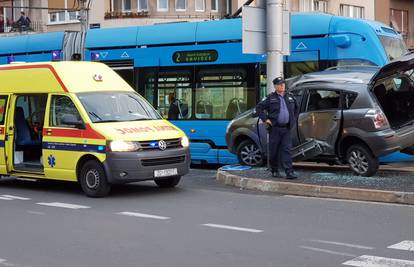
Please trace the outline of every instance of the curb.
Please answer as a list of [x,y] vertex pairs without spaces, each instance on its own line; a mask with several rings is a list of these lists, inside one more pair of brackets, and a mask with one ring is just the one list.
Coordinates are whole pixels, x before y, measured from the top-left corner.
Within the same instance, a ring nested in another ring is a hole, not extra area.
[[219,169],[217,173],[216,180],[222,184],[238,187],[242,189],[255,190],[265,192],[272,192],[282,194],[304,196],[326,198],[332,198],[354,200],[379,202],[405,204],[414,205],[414,192],[404,192],[380,190],[355,188],[346,187],[326,186],[298,183],[280,181],[266,180],[254,178],[248,178],[232,174]]

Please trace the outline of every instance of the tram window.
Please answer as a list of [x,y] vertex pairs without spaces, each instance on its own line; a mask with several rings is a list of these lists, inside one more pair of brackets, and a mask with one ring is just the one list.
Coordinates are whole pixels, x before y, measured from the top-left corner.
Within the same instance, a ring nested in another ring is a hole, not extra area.
[[188,119],[191,117],[192,105],[192,69],[178,69],[176,70],[166,70],[164,71],[160,70],[158,74],[158,102],[157,104],[158,110],[164,118],[173,120],[180,119]]
[[196,119],[215,119],[230,120],[250,108],[254,107],[256,99],[256,95],[254,85],[254,65],[246,65],[242,67],[238,66],[219,66],[199,67],[197,75],[197,86],[195,96],[195,115]]
[[292,77],[298,75],[319,71],[319,65],[318,61],[303,61],[299,62],[288,62],[287,65],[287,69],[288,77]]

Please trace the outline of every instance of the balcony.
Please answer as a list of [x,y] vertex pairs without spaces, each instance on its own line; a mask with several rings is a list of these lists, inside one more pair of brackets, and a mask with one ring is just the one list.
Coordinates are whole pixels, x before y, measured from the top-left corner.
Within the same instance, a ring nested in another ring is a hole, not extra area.
[[118,11],[106,12],[104,16],[105,20],[118,19],[127,19],[142,18],[161,19],[165,20],[186,19],[191,19],[202,20],[209,19],[207,20],[216,19],[220,19],[224,18],[224,14],[220,12],[181,12],[162,14],[165,12],[152,12],[145,10],[146,11],[130,12],[122,12]]
[[16,22],[11,22],[5,23],[0,21],[0,34],[5,34],[9,33],[11,35],[27,33],[31,33],[42,32],[44,31],[44,24],[40,21],[32,21],[28,27],[20,25]]
[[148,17],[148,11],[129,12],[125,12],[113,11],[111,12],[106,12],[104,16],[104,19],[122,19],[122,18],[126,19],[135,18],[144,18]]

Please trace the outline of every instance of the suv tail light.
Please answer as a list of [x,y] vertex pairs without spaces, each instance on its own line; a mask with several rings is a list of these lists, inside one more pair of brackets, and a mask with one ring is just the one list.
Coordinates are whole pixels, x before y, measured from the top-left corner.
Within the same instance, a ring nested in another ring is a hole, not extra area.
[[376,129],[384,128],[385,127],[389,127],[389,124],[387,119],[385,115],[379,107],[374,109],[369,109],[365,115],[365,118],[371,118],[373,122]]

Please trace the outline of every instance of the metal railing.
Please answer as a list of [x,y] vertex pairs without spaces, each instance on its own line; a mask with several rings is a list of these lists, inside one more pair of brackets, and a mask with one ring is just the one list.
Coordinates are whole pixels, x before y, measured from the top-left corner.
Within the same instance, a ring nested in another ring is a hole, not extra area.
[[5,23],[1,21],[0,22],[0,33],[20,32],[22,33],[27,32],[43,32],[44,30],[44,25],[45,24],[40,21],[33,21],[28,25],[22,25],[16,22],[11,22]]
[[224,18],[224,14],[217,12],[206,13],[196,14],[192,13],[192,14],[179,13],[175,14],[167,14],[153,13],[149,11],[129,12],[124,12],[114,11],[112,12],[106,12],[104,16],[105,19],[122,19],[141,18],[145,18],[168,19],[220,19]]

